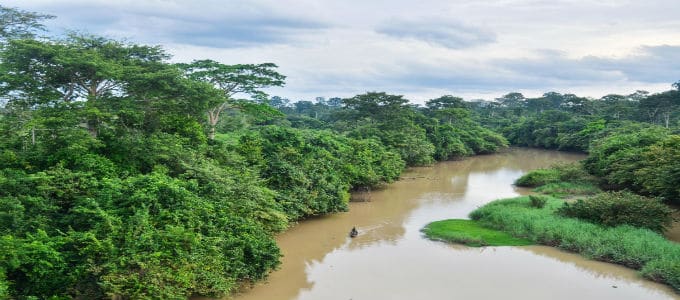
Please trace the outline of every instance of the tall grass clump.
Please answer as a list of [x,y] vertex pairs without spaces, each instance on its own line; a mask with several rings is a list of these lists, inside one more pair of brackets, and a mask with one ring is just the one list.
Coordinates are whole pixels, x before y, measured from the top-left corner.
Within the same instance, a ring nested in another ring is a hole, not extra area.
[[530,195],[529,197],[531,206],[537,208],[543,208],[547,202],[548,198],[546,196],[540,195]]
[[515,185],[523,187],[535,187],[551,183],[560,182],[558,171],[553,169],[538,169],[529,172],[521,177],[515,181]]
[[549,195],[556,197],[561,197],[577,195],[580,196],[585,196],[594,195],[602,191],[595,185],[591,183],[583,183],[561,182],[551,183],[537,187],[532,191],[536,192]]
[[642,196],[625,191],[600,193],[588,199],[580,199],[573,203],[565,203],[564,206],[558,209],[557,213],[563,216],[572,217],[607,226],[611,226],[628,225],[645,228],[660,232],[671,226],[673,219],[672,210],[657,199]]
[[581,254],[592,259],[614,263],[640,270],[642,275],[650,279],[669,284],[680,292],[680,245],[667,240],[660,234],[651,230],[627,225],[612,227],[608,227],[573,218],[569,218],[558,215],[554,212],[565,203],[558,199],[550,197],[542,209],[533,208],[529,196],[510,199],[500,200],[488,204],[472,212],[469,216],[484,226],[507,232],[516,237],[527,238],[538,243],[554,246]]
[[515,181],[516,186],[529,187],[540,187],[546,185],[561,183],[570,183],[574,185],[594,186],[597,180],[591,175],[587,173],[579,163],[570,163],[566,164],[557,164],[545,169],[540,169],[532,170]]

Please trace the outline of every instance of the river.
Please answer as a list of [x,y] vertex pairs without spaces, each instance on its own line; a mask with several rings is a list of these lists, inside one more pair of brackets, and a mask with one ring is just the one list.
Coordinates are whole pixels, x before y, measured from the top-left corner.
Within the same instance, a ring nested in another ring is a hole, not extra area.
[[[452,218],[465,218],[470,211],[492,200],[526,194],[528,190],[512,186],[513,181],[528,171],[558,162],[576,161],[585,157],[578,154],[519,148],[498,154],[472,157],[461,161],[442,162],[430,167],[413,168],[403,174],[401,179],[382,190],[355,194],[349,212],[314,218],[303,221],[277,237],[283,255],[281,268],[272,273],[267,280],[234,297],[239,300],[313,299],[576,299],[680,299],[669,287],[641,279],[633,270],[615,265],[588,260],[574,254],[543,246],[471,248],[427,240],[419,230],[431,221]],[[359,231],[359,237],[348,238],[348,232],[354,225]]]

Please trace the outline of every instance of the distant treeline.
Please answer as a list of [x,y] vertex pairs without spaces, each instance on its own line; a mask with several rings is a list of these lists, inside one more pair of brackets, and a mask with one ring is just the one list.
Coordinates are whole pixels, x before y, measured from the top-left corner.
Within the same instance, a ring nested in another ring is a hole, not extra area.
[[514,145],[573,151],[587,152],[589,156],[583,163],[584,168],[599,179],[602,188],[616,190],[628,190],[647,196],[658,197],[669,203],[680,203],[680,128],[680,82],[671,85],[673,89],[653,95],[640,91],[630,95],[608,95],[599,99],[582,98],[570,94],[548,93],[538,98],[524,98],[520,93],[511,93],[493,102],[471,102],[470,107],[474,112],[474,119],[502,134]]

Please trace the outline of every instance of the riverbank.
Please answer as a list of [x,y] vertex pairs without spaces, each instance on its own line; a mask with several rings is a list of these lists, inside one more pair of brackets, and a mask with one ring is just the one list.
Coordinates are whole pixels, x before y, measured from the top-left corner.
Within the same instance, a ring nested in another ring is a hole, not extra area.
[[654,281],[665,283],[674,288],[676,292],[680,292],[680,245],[667,240],[661,235],[653,231],[626,226],[608,228],[575,219],[560,217],[553,212],[563,205],[564,201],[556,198],[549,198],[545,206],[539,209],[531,206],[529,197],[521,197],[494,201],[472,212],[469,216],[481,225],[506,232],[516,237],[526,238],[540,244],[552,246],[579,253],[588,258],[623,265],[640,271],[643,276]]
[[[517,295],[524,299],[543,299],[680,300],[680,295],[676,295],[669,287],[642,278],[629,268],[585,259],[581,256],[545,246],[474,248],[432,241],[424,238],[420,229],[433,220],[452,218],[464,218],[473,210],[493,199],[514,197],[530,191],[512,185],[514,180],[530,170],[547,167],[555,163],[581,160],[583,155],[535,149],[516,148],[499,154],[472,157],[464,160],[444,162],[429,166],[408,169],[402,176],[414,179],[396,181],[384,189],[372,190],[367,201],[351,202],[348,212],[307,219],[277,236],[277,243],[282,249],[282,265],[265,280],[233,299],[240,300],[295,299],[448,299],[452,297],[464,299],[497,299]],[[354,239],[348,237],[348,232],[354,225],[360,232]],[[394,272],[395,266],[411,272]]]

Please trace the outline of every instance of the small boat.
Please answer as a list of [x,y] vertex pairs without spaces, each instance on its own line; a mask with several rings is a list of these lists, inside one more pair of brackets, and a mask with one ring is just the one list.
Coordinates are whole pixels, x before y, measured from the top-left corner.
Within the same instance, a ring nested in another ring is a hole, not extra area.
[[353,227],[349,234],[350,237],[353,238],[357,236],[358,234],[358,230],[357,232],[356,227]]

